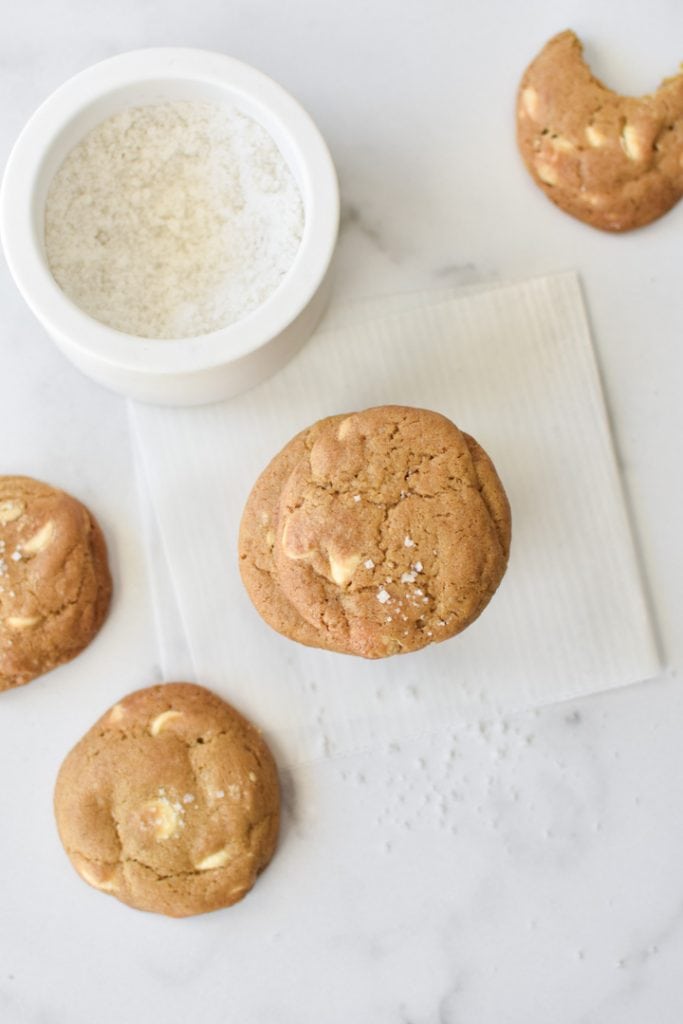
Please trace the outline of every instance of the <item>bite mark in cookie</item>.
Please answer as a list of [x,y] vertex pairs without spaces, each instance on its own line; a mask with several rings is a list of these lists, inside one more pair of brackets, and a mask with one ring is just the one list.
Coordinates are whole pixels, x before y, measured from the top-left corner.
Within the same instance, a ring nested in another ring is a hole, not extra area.
[[645,225],[666,213],[683,196],[683,73],[665,80],[656,92],[639,98],[627,97],[610,90],[593,75],[584,58],[582,44],[572,31],[566,30],[550,40],[526,69],[519,88],[517,103],[517,140],[524,162],[537,183],[557,206],[582,221],[605,231],[622,232]]

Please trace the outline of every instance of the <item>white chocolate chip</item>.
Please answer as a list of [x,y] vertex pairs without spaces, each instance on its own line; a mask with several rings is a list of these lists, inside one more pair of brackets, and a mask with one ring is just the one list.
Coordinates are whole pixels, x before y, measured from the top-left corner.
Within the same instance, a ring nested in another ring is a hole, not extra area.
[[375,566],[375,565],[374,561],[370,558],[368,558],[364,563],[365,568],[369,570],[372,570]]
[[20,630],[30,628],[40,623],[42,620],[42,616],[11,616],[5,619],[6,625],[10,628]]
[[45,549],[51,542],[55,533],[55,526],[54,521],[49,520],[27,541],[21,544],[21,548],[24,555],[34,555]]
[[621,142],[622,148],[629,159],[635,161],[639,161],[643,159],[645,155],[645,149],[642,138],[636,128],[632,125],[626,124],[622,130],[621,135]]
[[544,183],[553,186],[557,184],[558,179],[556,169],[550,164],[542,160],[537,160],[535,165],[538,176]]
[[251,782],[254,783],[258,780],[256,774],[252,771],[248,772],[248,777]]
[[333,581],[339,586],[343,586],[350,581],[361,560],[360,554],[356,554],[348,556],[343,556],[333,551],[329,556],[330,575]]
[[290,533],[292,529],[292,519],[288,518],[285,522],[282,532],[281,541],[281,547],[284,555],[294,561],[309,560],[315,555],[315,548],[310,548],[304,551],[301,551],[294,540],[294,543],[290,537]]
[[557,137],[550,140],[550,144],[553,149],[559,152],[564,152],[569,153],[574,151],[576,147],[574,145],[569,139],[564,136],[558,135]]
[[352,421],[354,417],[351,416],[344,419],[340,424],[337,431],[337,438],[340,440],[344,440],[348,435],[350,433]]
[[157,736],[166,726],[172,720],[182,717],[182,713],[173,709],[169,709],[153,719],[150,725],[150,734],[153,736]]
[[606,135],[593,125],[588,125],[585,130],[586,139],[591,147],[596,148],[601,148],[607,143],[608,139]]
[[114,868],[90,862],[84,858],[79,856],[77,860],[77,867],[80,875],[90,885],[102,891],[109,892],[113,891],[114,887]]
[[211,870],[223,867],[227,864],[230,856],[229,851],[224,848],[208,855],[195,864],[195,868],[200,871]]
[[540,104],[538,94],[534,88],[529,86],[522,90],[521,98],[522,106],[530,118],[534,120],[537,119]]
[[113,723],[119,722],[123,718],[125,714],[125,708],[121,703],[117,703],[117,704],[113,706],[109,714],[109,721]]
[[162,841],[174,837],[181,826],[179,807],[173,806],[165,796],[159,799],[150,801],[142,807],[140,816],[144,828],[151,829],[156,839]]
[[0,502],[0,524],[5,525],[18,519],[23,513],[25,509],[24,503],[17,500],[7,499]]

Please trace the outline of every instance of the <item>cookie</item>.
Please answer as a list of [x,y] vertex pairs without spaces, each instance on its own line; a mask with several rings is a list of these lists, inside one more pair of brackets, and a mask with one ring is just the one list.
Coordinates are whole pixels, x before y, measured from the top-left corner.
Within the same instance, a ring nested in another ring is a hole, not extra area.
[[104,621],[110,602],[112,586],[104,538],[97,522],[85,506],[61,490],[27,477],[3,476],[0,480],[0,691],[20,686],[75,657],[90,643]]
[[232,707],[203,687],[186,683],[171,683],[140,690],[124,698],[99,719],[67,756],[57,778],[54,801],[59,835],[74,868],[87,883],[135,908],[178,918],[228,907],[244,897],[273,856],[279,828],[279,788],[275,762],[261,734]]
[[242,580],[252,602],[265,622],[278,632],[304,645],[325,648],[329,647],[326,636],[303,617],[282,592],[277,579],[274,554],[274,549],[278,520],[278,509],[282,487],[317,435],[325,426],[342,420],[344,416],[327,418],[295,436],[264,470],[251,491],[242,516],[239,538],[239,563]]
[[507,498],[491,462],[479,445],[443,416],[426,410],[387,406],[323,421],[295,439],[266,470],[248,500],[245,520],[253,524],[259,506],[253,494],[265,493],[269,480],[267,511],[280,491],[277,515],[269,511],[269,560],[261,584],[270,601],[258,594],[257,609],[279,607],[285,602],[288,616],[271,614],[266,621],[285,635],[296,638],[290,608],[313,629],[306,637],[331,650],[374,658],[413,651],[456,634],[473,621],[485,607],[505,572],[510,544],[510,513]]
[[520,85],[517,102],[517,139],[522,158],[537,184],[557,206],[583,222],[606,231],[621,232],[644,226],[667,212],[683,196],[683,73],[665,80],[656,92],[636,99],[614,93],[594,77],[584,59],[582,45],[574,33],[568,29],[551,39],[526,69]]

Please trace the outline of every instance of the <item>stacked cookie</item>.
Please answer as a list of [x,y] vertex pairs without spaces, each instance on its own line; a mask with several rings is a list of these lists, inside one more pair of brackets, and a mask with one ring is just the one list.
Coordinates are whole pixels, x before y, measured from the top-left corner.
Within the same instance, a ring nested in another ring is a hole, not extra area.
[[510,510],[506,495],[490,459],[476,441],[436,412],[399,406],[385,406],[322,420],[295,437],[270,463],[255,485],[246,504],[240,529],[239,552],[242,579],[255,607],[268,624],[287,637],[312,646],[373,659],[413,651],[460,633],[480,614],[494,593],[507,567],[510,539]]

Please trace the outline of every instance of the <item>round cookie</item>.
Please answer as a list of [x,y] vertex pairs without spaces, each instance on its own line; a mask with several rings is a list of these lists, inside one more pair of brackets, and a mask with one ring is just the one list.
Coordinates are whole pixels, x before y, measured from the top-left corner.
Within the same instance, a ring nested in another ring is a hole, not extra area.
[[1,476],[0,481],[0,691],[19,686],[73,658],[89,644],[104,621],[110,602],[112,586],[104,538],[97,522],[85,506],[65,492],[27,477]]
[[372,658],[413,651],[455,635],[472,622],[488,603],[506,570],[510,539],[510,511],[505,493],[490,460],[478,444],[442,415],[425,410],[387,405],[351,415],[322,429],[304,458],[300,460],[282,489],[275,547],[277,577],[283,593],[305,619],[328,637],[329,646]]
[[583,222],[607,231],[620,232],[643,226],[667,212],[683,196],[683,73],[665,80],[655,93],[638,98],[622,96],[609,89],[594,77],[584,58],[582,44],[572,31],[564,31],[550,40],[526,69],[519,88],[517,103],[517,140],[523,160],[538,185],[557,206]]
[[282,488],[296,466],[306,454],[318,433],[328,425],[338,422],[346,418],[342,415],[322,420],[296,435],[274,458],[259,477],[248,498],[241,520],[238,546],[241,577],[250,599],[265,622],[282,635],[308,646],[330,649],[326,634],[306,620],[284,595],[277,579],[274,550],[277,529],[279,504]]
[[279,825],[279,790],[276,766],[268,747],[257,730],[228,704],[203,687],[186,683],[173,683],[145,688],[124,698],[99,719],[67,756],[57,778],[54,801],[59,836],[75,869],[87,883],[133,907],[174,917],[190,916],[229,906],[243,898],[274,855]]

